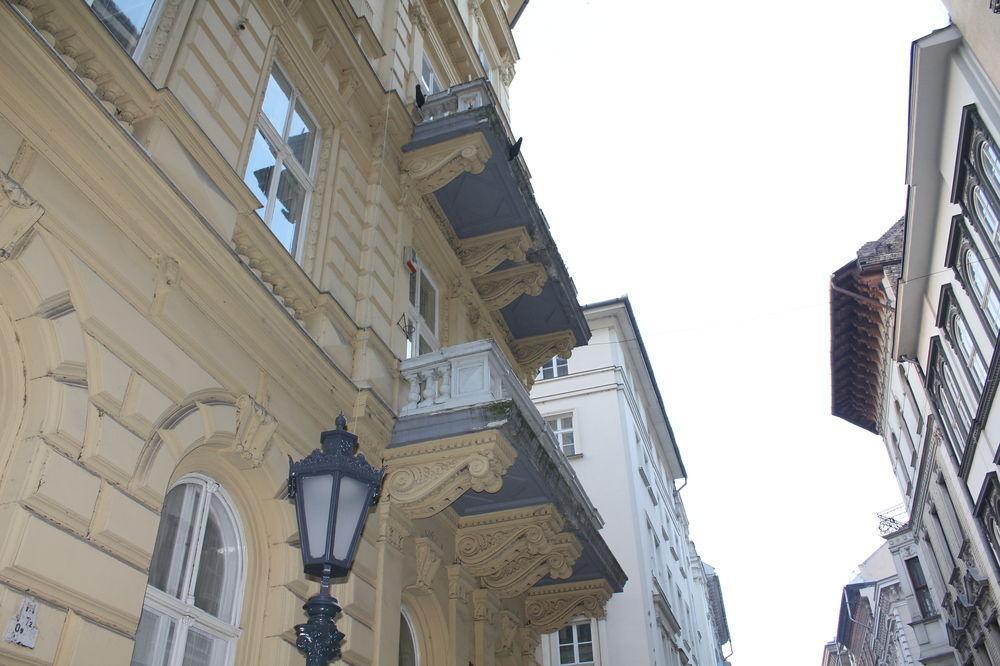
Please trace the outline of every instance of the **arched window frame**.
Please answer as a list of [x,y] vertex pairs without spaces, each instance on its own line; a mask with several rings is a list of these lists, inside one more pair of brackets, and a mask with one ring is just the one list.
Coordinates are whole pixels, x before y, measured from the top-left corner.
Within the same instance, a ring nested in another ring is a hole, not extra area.
[[961,464],[966,448],[966,442],[971,424],[971,417],[968,417],[968,409],[963,407],[962,400],[955,387],[950,385],[954,377],[939,337],[935,336],[932,340],[929,366],[930,370],[927,379],[928,387],[945,434],[957,461]]
[[400,608],[401,623],[405,623],[409,631],[412,643],[414,654],[414,666],[423,666],[421,647],[419,638],[419,634],[416,629],[417,625],[413,618],[412,612],[403,604]]
[[[162,663],[166,666],[182,666],[187,639],[193,628],[223,641],[226,647],[224,657],[219,663],[229,666],[235,662],[236,644],[241,634],[240,625],[247,573],[247,547],[242,522],[232,498],[218,482],[203,474],[193,473],[185,475],[170,487],[168,493],[183,485],[195,485],[203,489],[194,516],[197,536],[183,552],[186,571],[184,583],[179,598],[148,583],[143,604],[143,615],[149,609],[162,617],[166,617],[175,622],[171,640],[171,652]],[[196,606],[194,600],[194,590],[198,577],[203,540],[205,535],[208,515],[213,497],[217,497],[234,525],[238,569],[232,599],[232,620],[228,622]]]
[[[938,309],[938,325],[943,331],[952,353],[962,368],[962,375],[969,388],[969,405],[978,407],[987,377],[989,364],[972,329],[959,306],[954,292],[950,285],[943,285],[941,292]],[[972,409],[973,413],[978,410]]]
[[[988,266],[983,260],[983,254],[973,241],[968,219],[961,215],[956,215],[953,219],[946,265],[953,269],[957,281],[972,303],[978,317],[989,338],[990,346],[995,345],[1000,327],[1000,292]],[[976,280],[977,274],[983,279]]]

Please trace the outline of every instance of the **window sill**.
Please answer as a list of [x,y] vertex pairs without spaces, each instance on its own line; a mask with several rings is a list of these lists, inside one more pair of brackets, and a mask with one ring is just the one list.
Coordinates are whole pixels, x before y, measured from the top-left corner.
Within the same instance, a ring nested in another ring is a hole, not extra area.
[[582,453],[574,453],[572,454],[564,454],[565,458],[570,460],[582,458],[584,454]]

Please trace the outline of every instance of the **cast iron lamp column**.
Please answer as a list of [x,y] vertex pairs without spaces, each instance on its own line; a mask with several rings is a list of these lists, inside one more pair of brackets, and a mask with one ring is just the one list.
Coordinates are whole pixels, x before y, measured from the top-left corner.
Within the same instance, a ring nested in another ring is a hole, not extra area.
[[295,626],[297,648],[305,653],[307,666],[325,666],[332,660],[340,658],[344,634],[337,629],[334,618],[342,611],[337,601],[329,592],[331,577],[346,577],[351,568],[370,507],[376,505],[384,471],[371,466],[358,452],[357,436],[347,431],[346,420],[342,413],[336,420],[336,429],[321,434],[321,446],[301,461],[294,462],[289,458],[289,498],[294,499],[305,574],[322,577],[319,594],[309,599],[303,607],[309,618],[307,623]]

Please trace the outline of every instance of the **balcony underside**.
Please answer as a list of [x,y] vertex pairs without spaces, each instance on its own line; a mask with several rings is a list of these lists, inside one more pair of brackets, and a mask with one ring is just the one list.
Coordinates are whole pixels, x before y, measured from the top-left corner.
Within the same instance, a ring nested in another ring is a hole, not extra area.
[[487,277],[528,263],[540,266],[541,280],[505,304],[500,300],[499,312],[514,338],[518,340],[568,331],[573,335],[573,346],[585,344],[589,338],[589,329],[578,303],[574,286],[556,247],[544,216],[536,201],[529,181],[530,176],[520,156],[510,160],[511,137],[492,100],[492,94],[484,82],[475,81],[431,97],[425,109],[449,100],[466,105],[470,91],[482,105],[462,111],[448,111],[417,124],[412,140],[403,150],[413,159],[447,142],[455,143],[475,138],[479,145],[489,147],[478,151],[481,159],[473,168],[458,169],[423,189],[425,196],[432,198],[449,223],[458,246],[495,234],[524,229],[527,235],[527,251],[515,260],[507,259],[491,267]]

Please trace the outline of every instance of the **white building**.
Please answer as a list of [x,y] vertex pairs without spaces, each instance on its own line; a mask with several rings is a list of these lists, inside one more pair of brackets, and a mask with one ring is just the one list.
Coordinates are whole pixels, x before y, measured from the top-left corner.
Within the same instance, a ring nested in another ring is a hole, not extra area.
[[583,307],[593,335],[588,345],[575,349],[570,359],[554,358],[539,374],[531,394],[593,502],[606,521],[602,533],[630,579],[624,591],[609,601],[606,618],[580,621],[542,639],[544,666],[619,664],[661,666],[685,664],[716,665],[724,662],[721,647],[729,638],[720,588],[714,570],[702,561],[688,535],[688,521],[678,489],[686,479],[686,472],[628,298],[620,298]]

